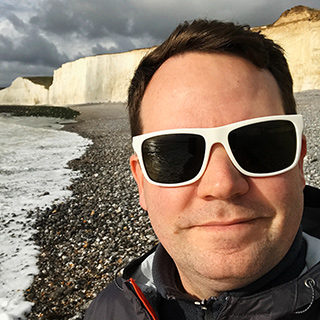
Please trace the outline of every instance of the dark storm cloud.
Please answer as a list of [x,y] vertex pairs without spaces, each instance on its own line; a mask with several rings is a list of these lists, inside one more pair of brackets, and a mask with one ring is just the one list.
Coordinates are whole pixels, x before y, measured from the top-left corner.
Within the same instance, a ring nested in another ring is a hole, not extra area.
[[10,21],[14,28],[18,30],[22,30],[25,26],[25,23],[14,14],[12,13],[8,14],[7,17],[8,21]]
[[62,63],[80,58],[84,56],[132,50],[136,48],[153,46],[162,42],[179,22],[196,18],[220,19],[253,26],[270,24],[277,20],[284,11],[300,4],[315,8],[320,9],[319,0],[244,0],[240,1],[230,0],[140,0],[1,0],[0,7],[0,35],[0,67],[1,79],[5,73],[8,80],[6,86],[16,76],[18,68],[22,71],[32,72],[37,69],[44,71],[58,69]]
[[297,0],[268,1],[264,0],[254,0],[238,1],[218,0],[214,1],[208,0],[199,1],[171,0],[156,1],[146,0],[71,0],[65,1],[59,0],[43,1],[43,4],[29,22],[41,29],[58,36],[69,34],[75,34],[79,37],[90,39],[112,38],[116,42],[118,36],[153,39],[152,44],[162,41],[178,23],[184,20],[190,20],[199,17],[213,19],[231,20],[240,23],[255,26],[273,23],[280,15],[284,11],[296,5],[303,3],[307,5],[320,7],[318,0],[301,1]]
[[67,61],[68,57],[64,54],[60,54],[57,49],[55,45],[39,34],[35,33],[31,31],[24,34],[22,38],[18,41],[14,41],[7,37],[0,35],[0,61],[15,62],[19,62],[29,64],[36,64],[46,66],[55,67],[63,62]]
[[44,2],[38,10],[36,14],[30,19],[30,23],[48,32],[59,35],[64,34],[71,34],[75,32],[80,35],[92,38],[100,38],[114,33],[119,34],[126,34],[126,24],[132,12],[133,8],[128,1],[123,0],[111,1],[92,0],[94,1],[74,0],[63,1],[59,0],[55,0],[48,2]]
[[37,13],[29,19],[30,24],[36,27],[41,30],[61,36],[72,33],[78,33],[81,29],[82,24],[81,19],[76,11],[73,10],[72,6],[67,2],[59,1],[55,0],[53,1],[49,1],[43,2],[41,6],[37,11]]

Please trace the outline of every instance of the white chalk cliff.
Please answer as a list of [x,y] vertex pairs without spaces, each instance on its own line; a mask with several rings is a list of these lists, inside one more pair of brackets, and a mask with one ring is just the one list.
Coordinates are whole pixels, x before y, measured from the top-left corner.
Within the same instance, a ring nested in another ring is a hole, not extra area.
[[278,20],[274,24],[267,26],[252,29],[255,31],[261,31],[261,32],[284,48],[286,56],[294,82],[294,92],[316,89],[320,89],[320,10],[316,10],[301,6],[297,6],[290,10],[284,12]]
[[49,98],[49,89],[44,85],[40,85],[38,81],[36,82],[33,81],[33,78],[28,78],[18,77],[12,82],[11,86],[0,91],[0,105],[47,105]]
[[[150,49],[141,49],[123,53],[109,54],[88,57],[64,64],[58,69],[54,71],[53,81],[51,85],[45,84],[40,81],[34,81],[34,78],[17,78],[11,86],[0,91],[0,105],[52,105],[59,106],[79,104],[107,102],[126,102],[128,85],[139,62]],[[253,30],[261,32],[282,46],[285,52],[294,81],[294,92],[315,89],[320,89],[320,11],[301,6],[297,6],[283,13],[279,19],[271,25],[253,28]]]
[[110,54],[88,57],[64,64],[62,67],[54,71],[54,77],[52,85],[49,89],[49,105],[64,105],[89,103],[112,102],[122,102],[126,101],[127,92],[130,81],[133,76],[134,72],[140,61],[150,49],[141,49],[124,53]]

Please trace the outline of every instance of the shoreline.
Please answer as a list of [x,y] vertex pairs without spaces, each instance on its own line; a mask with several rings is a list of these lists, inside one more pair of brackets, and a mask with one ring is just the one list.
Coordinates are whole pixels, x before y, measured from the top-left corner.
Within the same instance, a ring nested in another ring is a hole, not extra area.
[[32,304],[24,300],[24,293],[32,283],[35,275],[40,271],[37,266],[39,250],[32,239],[36,231],[34,227],[35,219],[29,215],[29,211],[38,208],[44,208],[71,196],[72,192],[68,190],[71,177],[76,177],[77,173],[68,168],[68,162],[72,159],[79,157],[85,152],[90,141],[75,133],[60,130],[66,121],[50,117],[18,117],[7,114],[0,114],[1,149],[0,164],[0,200],[1,221],[0,278],[0,318],[17,319],[24,318],[24,314],[30,312]]
[[73,119],[79,116],[79,112],[69,107],[47,106],[37,105],[33,106],[15,105],[0,105],[0,113],[8,113],[14,116],[27,116],[46,117],[50,117],[66,119]]
[[86,138],[91,139],[93,143],[82,157],[69,162],[70,168],[81,172],[81,177],[74,180],[71,185],[72,197],[59,204],[43,210],[36,210],[28,214],[37,217],[35,226],[37,233],[33,239],[40,248],[38,266],[40,273],[35,277],[32,285],[25,293],[26,300],[35,303],[27,319],[81,319],[93,298],[115,278],[117,271],[123,267],[132,259],[150,249],[157,241],[149,223],[147,215],[139,206],[137,188],[130,172],[129,159],[131,152],[131,143],[128,120],[124,104],[75,105],[71,108],[81,112],[76,123],[65,124],[63,130],[75,132]]

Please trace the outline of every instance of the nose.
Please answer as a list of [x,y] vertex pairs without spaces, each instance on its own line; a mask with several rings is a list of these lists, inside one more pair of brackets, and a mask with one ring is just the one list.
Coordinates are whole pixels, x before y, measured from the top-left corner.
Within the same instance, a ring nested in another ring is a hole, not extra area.
[[227,200],[244,194],[248,192],[249,188],[248,178],[246,177],[237,170],[232,163],[224,147],[220,144],[215,144],[212,148],[206,169],[203,175],[198,182],[197,191],[199,196],[207,200],[215,198],[218,199]]

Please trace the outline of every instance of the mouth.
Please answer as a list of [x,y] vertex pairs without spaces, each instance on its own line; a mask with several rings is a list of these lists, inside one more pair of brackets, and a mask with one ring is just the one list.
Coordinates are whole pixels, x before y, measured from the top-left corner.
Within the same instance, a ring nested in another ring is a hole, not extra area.
[[243,219],[238,219],[223,221],[212,221],[207,223],[196,225],[195,224],[194,228],[198,228],[212,230],[218,231],[221,230],[225,231],[229,229],[231,229],[249,227],[255,224],[259,219],[260,218],[241,218]]

